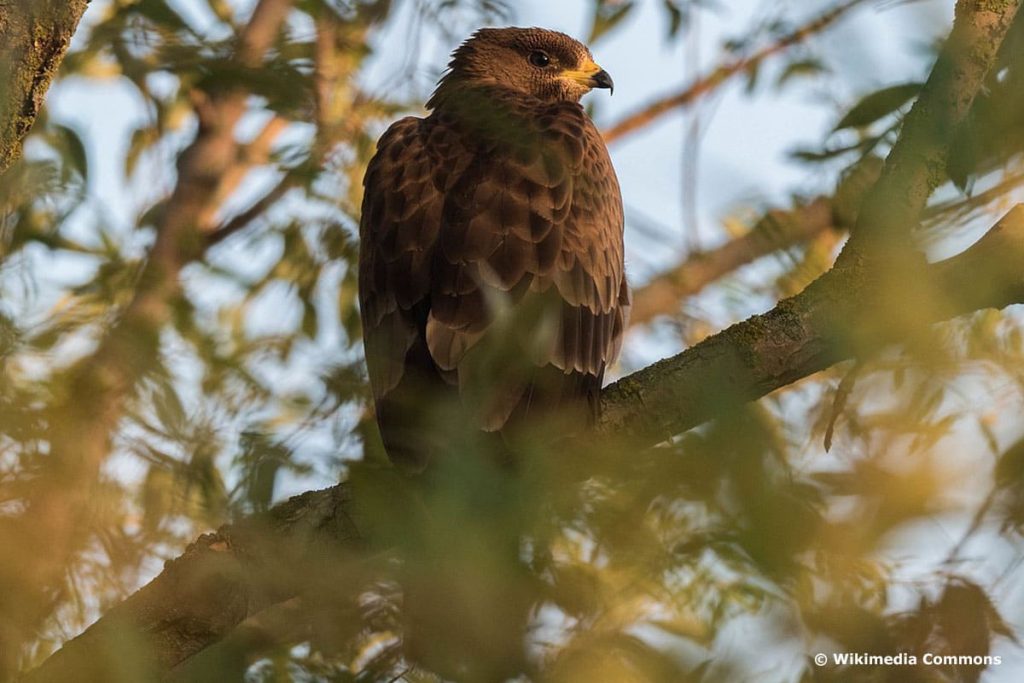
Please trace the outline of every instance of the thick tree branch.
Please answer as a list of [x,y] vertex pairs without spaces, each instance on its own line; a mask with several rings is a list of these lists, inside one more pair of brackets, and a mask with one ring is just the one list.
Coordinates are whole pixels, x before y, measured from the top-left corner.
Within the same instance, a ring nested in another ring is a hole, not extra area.
[[[851,237],[833,268],[798,295],[783,301],[767,313],[735,325],[675,357],[653,365],[612,385],[603,395],[604,418],[599,432],[643,443],[659,442],[705,421],[725,407],[752,400],[853,355],[866,352],[882,343],[911,339],[923,322],[944,319],[969,309],[977,290],[994,297],[1021,285],[1015,275],[1009,282],[992,281],[993,272],[1007,278],[1006,263],[1020,264],[1024,253],[1016,236],[1024,227],[1019,206],[979,243],[958,259],[976,266],[991,257],[994,263],[979,270],[974,287],[964,288],[954,260],[942,267],[925,268],[922,257],[910,247],[909,236],[934,190],[945,178],[949,139],[968,115],[1020,6],[1020,0],[960,0],[953,29],[874,186],[866,193]],[[616,407],[633,403],[658,407],[640,412]],[[997,299],[985,305],[1004,305],[1014,300]]]
[[880,178],[866,196],[850,240],[836,263],[840,267],[862,267],[864,258],[881,255],[893,248],[898,249],[897,257],[902,257],[909,246],[909,234],[919,219],[933,191],[945,180],[950,140],[967,117],[1021,4],[1020,0],[961,0],[957,5],[953,29],[918,98],[904,122],[900,136],[888,157]]
[[[315,557],[319,563],[363,544],[351,515],[352,501],[348,486],[340,485],[330,489],[302,494],[259,516],[200,537],[181,556],[168,562],[160,575],[58,651],[40,667],[21,679],[26,683],[124,680],[125,639],[137,645],[139,680],[149,680],[166,673],[206,647],[226,637],[235,627],[268,605],[292,598],[296,576],[301,575],[304,564]],[[338,576],[341,582],[343,574],[339,561]]]
[[781,302],[769,312],[738,323],[671,358],[662,360],[609,386],[602,394],[602,420],[598,431],[603,436],[627,439],[631,443],[648,446],[701,424],[727,408],[750,401],[846,359],[891,343],[915,338],[924,325],[982,308],[1001,308],[1014,303],[1024,303],[1024,206],[1016,207],[973,247],[952,259],[904,274],[904,287],[894,290],[880,286],[879,281],[850,270],[832,270],[799,295]]
[[73,35],[88,5],[88,0],[16,0],[0,4],[0,73],[4,74],[5,89],[0,92],[0,175],[20,156],[22,142],[32,125],[43,104],[44,97],[69,46]]
[[849,11],[858,5],[863,4],[864,0],[849,0],[815,18],[753,54],[723,64],[696,80],[678,93],[664,97],[652,102],[607,128],[603,133],[605,141],[611,143],[650,124],[673,110],[688,106],[700,97],[717,88],[732,77],[756,66],[770,57],[783,51],[832,25]]

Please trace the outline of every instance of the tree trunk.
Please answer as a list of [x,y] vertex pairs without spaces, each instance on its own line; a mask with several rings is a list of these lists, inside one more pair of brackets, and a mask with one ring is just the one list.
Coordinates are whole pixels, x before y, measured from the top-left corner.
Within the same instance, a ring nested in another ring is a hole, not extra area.
[[14,0],[0,3],[0,75],[3,79],[3,85],[0,89],[0,175],[20,156],[23,140],[33,124],[54,76],[71,42],[72,37],[88,5],[88,0]]

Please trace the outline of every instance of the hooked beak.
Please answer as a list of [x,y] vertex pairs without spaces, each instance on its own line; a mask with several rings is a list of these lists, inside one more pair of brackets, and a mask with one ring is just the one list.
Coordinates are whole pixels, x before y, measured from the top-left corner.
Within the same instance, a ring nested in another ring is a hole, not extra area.
[[592,87],[606,89],[610,89],[610,94],[614,94],[614,81],[608,72],[602,69],[592,77]]
[[591,60],[589,60],[580,70],[568,70],[562,73],[564,77],[589,88],[596,88],[609,89],[613,94],[614,90],[614,82],[609,73]]

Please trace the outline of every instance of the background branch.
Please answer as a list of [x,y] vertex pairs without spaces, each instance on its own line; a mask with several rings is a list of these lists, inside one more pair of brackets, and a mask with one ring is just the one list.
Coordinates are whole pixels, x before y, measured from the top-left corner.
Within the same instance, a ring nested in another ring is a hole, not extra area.
[[603,135],[606,142],[614,142],[652,123],[658,119],[676,109],[688,106],[700,97],[715,89],[734,76],[755,67],[766,59],[787,49],[826,29],[859,4],[863,4],[864,0],[849,0],[820,15],[797,29],[781,37],[770,45],[748,56],[724,63],[686,87],[680,92],[654,101],[606,128]]
[[630,326],[647,324],[659,316],[677,314],[681,300],[698,293],[708,285],[741,267],[773,252],[799,244],[837,226],[833,218],[832,201],[829,197],[818,197],[805,204],[788,211],[779,209],[768,211],[749,232],[714,249],[693,254],[680,264],[657,275],[646,284],[634,291],[634,299],[629,321]]
[[634,300],[629,322],[630,326],[647,324],[659,316],[678,314],[681,301],[700,292],[706,286],[737,269],[762,257],[812,240],[828,231],[845,232],[856,222],[861,205],[867,192],[879,179],[883,161],[875,156],[867,156],[856,163],[843,174],[832,196],[820,196],[805,202],[798,202],[790,209],[773,209],[766,212],[748,232],[712,250],[691,255],[681,263],[657,275],[646,284],[633,292]]

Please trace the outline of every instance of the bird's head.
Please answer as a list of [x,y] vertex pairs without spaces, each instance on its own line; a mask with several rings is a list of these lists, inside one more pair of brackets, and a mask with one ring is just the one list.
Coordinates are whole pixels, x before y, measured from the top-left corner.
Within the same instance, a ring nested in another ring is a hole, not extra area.
[[442,80],[439,89],[449,86],[486,86],[502,88],[529,95],[544,101],[577,101],[594,87],[612,89],[614,85],[610,75],[595,63],[589,49],[583,44],[563,33],[539,28],[513,28],[481,29],[455,50],[449,65],[450,70]]

